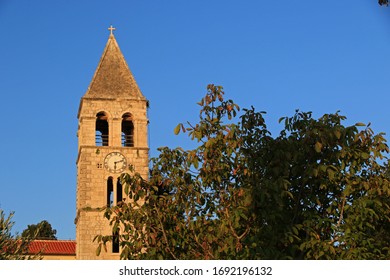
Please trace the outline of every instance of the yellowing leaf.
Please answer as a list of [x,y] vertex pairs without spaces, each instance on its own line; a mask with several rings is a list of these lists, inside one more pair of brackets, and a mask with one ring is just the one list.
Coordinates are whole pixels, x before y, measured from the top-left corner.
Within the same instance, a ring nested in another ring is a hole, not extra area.
[[194,158],[193,164],[196,169],[198,169],[199,165],[199,162],[197,158]]
[[178,124],[175,128],[174,130],[174,134],[177,135],[179,134],[182,124]]
[[320,142],[316,142],[315,147],[316,152],[319,153],[321,152],[323,146]]

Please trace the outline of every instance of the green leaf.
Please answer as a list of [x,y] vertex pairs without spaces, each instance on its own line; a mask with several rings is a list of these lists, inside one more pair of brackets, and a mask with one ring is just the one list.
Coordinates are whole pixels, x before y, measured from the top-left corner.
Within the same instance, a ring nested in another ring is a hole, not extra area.
[[363,159],[367,159],[371,156],[367,153],[363,152],[362,154],[361,152],[361,158]]
[[96,255],[99,256],[101,252],[101,248],[102,246],[100,243],[96,250]]
[[335,172],[330,168],[327,169],[328,178],[332,181],[333,180],[335,176]]

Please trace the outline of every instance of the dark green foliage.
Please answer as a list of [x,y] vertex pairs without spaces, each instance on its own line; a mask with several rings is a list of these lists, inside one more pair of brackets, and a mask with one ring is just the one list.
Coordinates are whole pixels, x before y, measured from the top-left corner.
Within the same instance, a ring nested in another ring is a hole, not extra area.
[[389,2],[388,4],[388,0],[378,0],[379,5],[383,6],[382,5],[388,6]]
[[[375,135],[369,126],[358,124],[350,126],[342,125],[345,118],[338,113],[325,115],[315,120],[311,113],[298,111],[291,117],[284,117],[279,120],[284,126],[279,135],[274,138],[267,129],[263,112],[257,112],[254,108],[244,109],[238,120],[239,107],[231,100],[225,100],[222,87],[209,85],[206,96],[200,101],[200,121],[196,124],[180,124],[173,130],[176,134],[183,132],[199,144],[194,150],[159,148],[160,156],[153,158],[149,178],[142,178],[135,172],[122,176],[122,182],[129,197],[120,205],[107,209],[105,214],[112,224],[114,231],[120,231],[121,258],[148,259],[390,259],[389,243],[390,239],[390,184],[383,164],[388,147],[382,134]],[[111,240],[111,236],[97,236],[98,252]]]
[[56,240],[56,230],[51,228],[53,227],[51,225],[48,221],[44,220],[37,224],[28,225],[27,229],[25,229],[22,233],[22,237],[28,237],[39,240]]
[[0,211],[0,260],[19,260],[36,259],[40,259],[40,254],[34,255],[28,255],[28,247],[32,239],[30,238],[21,237],[18,235],[14,236],[11,232],[14,222],[12,221],[13,213],[10,213],[7,218],[1,208]]

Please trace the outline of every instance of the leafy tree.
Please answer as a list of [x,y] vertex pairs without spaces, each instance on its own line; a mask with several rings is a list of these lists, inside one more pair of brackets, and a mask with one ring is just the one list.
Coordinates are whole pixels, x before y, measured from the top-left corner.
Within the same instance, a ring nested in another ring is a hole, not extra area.
[[28,255],[28,249],[29,245],[32,240],[31,238],[27,238],[21,237],[17,235],[16,236],[12,235],[11,231],[14,224],[13,220],[12,222],[13,213],[10,213],[6,218],[4,211],[0,208],[0,260],[15,260],[36,259],[40,259],[40,254],[34,255]]
[[388,0],[378,0],[379,5],[383,6],[382,5],[388,6],[389,2],[388,4]]
[[55,240],[58,238],[55,236],[57,231],[54,228],[53,230],[51,225],[48,221],[44,220],[37,224],[28,225],[27,229],[25,229],[22,233],[22,237],[28,237],[39,240]]
[[[318,119],[312,118],[312,113],[298,111],[291,117],[284,117],[279,120],[285,126],[275,138],[267,129],[263,112],[257,112],[254,108],[244,109],[237,121],[236,117],[241,108],[231,100],[225,100],[222,87],[209,85],[206,96],[200,101],[200,118],[197,124],[180,124],[174,129],[176,134],[183,132],[199,144],[195,149],[189,149],[161,147],[159,157],[151,159],[152,165],[149,178],[143,178],[133,170],[121,177],[128,199],[116,206],[106,209],[105,214],[113,228],[114,236],[118,236],[121,248],[121,258],[126,259],[388,259],[390,255],[390,185],[384,164],[389,150],[383,134],[374,134],[371,128],[360,123],[350,126],[342,125],[346,118],[338,113],[324,115]],[[114,237],[98,235],[95,239],[98,243],[97,254]]]

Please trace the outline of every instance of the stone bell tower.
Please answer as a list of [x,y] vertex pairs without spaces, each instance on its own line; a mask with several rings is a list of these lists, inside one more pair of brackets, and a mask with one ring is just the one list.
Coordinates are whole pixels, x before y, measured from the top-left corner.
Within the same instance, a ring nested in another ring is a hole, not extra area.
[[109,38],[91,82],[85,94],[81,99],[78,115],[79,124],[78,129],[77,184],[76,219],[76,259],[119,259],[120,249],[114,235],[114,240],[107,248],[107,252],[102,250],[100,256],[96,256],[97,243],[92,241],[97,234],[112,235],[112,230],[107,219],[103,217],[102,207],[108,205],[113,206],[124,198],[124,190],[118,179],[122,173],[129,171],[129,164],[146,179],[148,175],[148,156],[147,127],[148,123],[147,114],[148,101],[142,94],[124,58],[113,34],[114,29],[111,25]]

